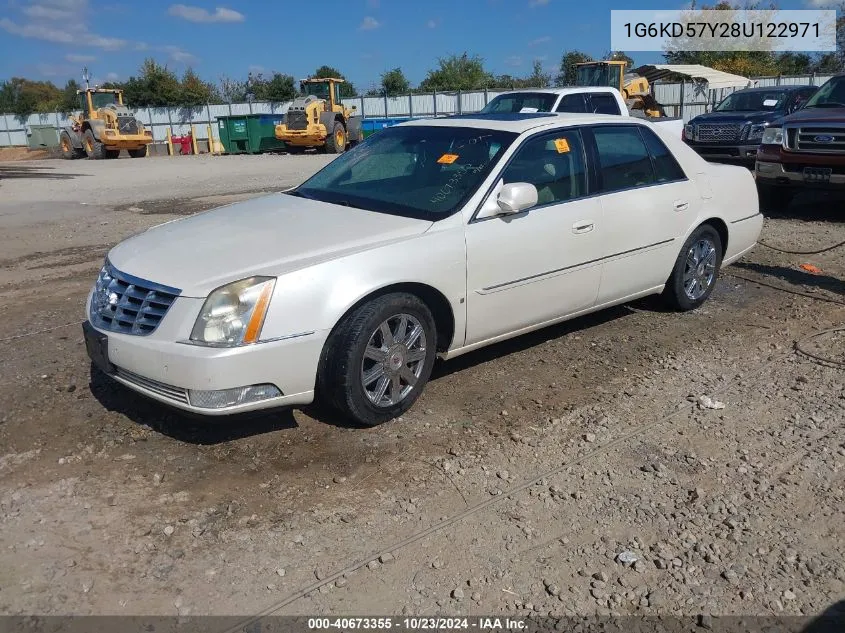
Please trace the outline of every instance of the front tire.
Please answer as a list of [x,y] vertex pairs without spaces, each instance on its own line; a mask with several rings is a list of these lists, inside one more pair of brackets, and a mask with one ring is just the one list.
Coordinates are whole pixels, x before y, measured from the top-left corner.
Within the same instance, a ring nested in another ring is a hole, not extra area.
[[376,426],[397,417],[409,409],[418,398],[430,376],[436,353],[436,327],[430,310],[418,297],[405,293],[392,293],[372,300],[353,311],[332,332],[323,350],[318,375],[318,392],[321,398],[346,417],[366,426]]
[[777,187],[769,185],[757,184],[758,190],[760,211],[764,213],[772,212],[775,213],[782,212],[788,208],[794,196],[794,191],[786,187]]
[[142,158],[146,157],[147,150],[146,146],[144,147],[135,149],[131,149],[127,150],[131,158]]
[[696,229],[686,241],[678,256],[671,275],[666,284],[663,294],[664,300],[673,308],[679,311],[688,311],[697,308],[705,302],[711,294],[717,280],[722,260],[722,243],[718,232],[710,224],[704,224]]
[[105,153],[105,157],[108,159],[115,159],[119,158],[120,152],[120,150],[106,150]]
[[346,130],[342,123],[335,121],[332,133],[326,140],[325,148],[327,153],[335,154],[339,154],[346,150],[347,138]]
[[83,135],[83,147],[88,158],[89,159],[102,159],[106,158],[106,152],[105,145],[96,139],[91,129],[87,129]]

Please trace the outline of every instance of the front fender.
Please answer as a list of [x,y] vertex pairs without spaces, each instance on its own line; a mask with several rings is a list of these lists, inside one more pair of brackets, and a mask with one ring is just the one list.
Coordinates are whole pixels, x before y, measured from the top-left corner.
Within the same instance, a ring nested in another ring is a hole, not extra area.
[[313,265],[278,277],[271,305],[262,332],[262,338],[270,339],[308,332],[331,330],[352,307],[384,288],[403,283],[423,284],[440,292],[450,304],[455,322],[455,332],[450,348],[464,345],[466,318],[465,311],[466,279],[465,239],[460,215],[456,214],[435,224],[425,233]]

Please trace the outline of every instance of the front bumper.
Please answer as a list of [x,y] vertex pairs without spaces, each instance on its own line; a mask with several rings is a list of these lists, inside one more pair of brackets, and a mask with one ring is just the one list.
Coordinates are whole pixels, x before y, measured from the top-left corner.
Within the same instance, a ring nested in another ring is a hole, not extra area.
[[701,156],[708,160],[718,160],[737,161],[745,163],[753,163],[755,161],[759,147],[759,143],[753,144],[706,144],[693,142],[687,140],[686,143]]
[[306,146],[325,143],[327,136],[327,130],[323,124],[310,125],[309,127],[303,130],[289,130],[285,124],[279,124],[274,129],[274,134],[276,139],[294,146]]
[[[757,160],[755,164],[755,178],[757,183],[770,186],[791,187],[802,187],[818,189],[833,189],[838,190],[845,189],[845,173],[830,173],[829,181],[821,182],[809,181],[805,179],[802,165],[787,165],[783,163]],[[806,165],[810,167],[818,167],[815,165]]]
[[[313,400],[316,375],[319,358],[327,332],[303,333],[278,340],[235,348],[217,348],[176,342],[156,336],[135,336],[96,329],[87,321],[83,329],[94,330],[107,338],[105,358],[97,359],[89,346],[88,353],[92,360],[114,380],[137,392],[170,406],[201,415],[218,416],[270,408],[310,404]],[[217,408],[201,405],[209,400],[209,392],[221,392],[243,388],[268,385],[276,387],[281,395]]]
[[99,140],[109,148],[130,149],[134,149],[153,143],[153,135],[144,133],[138,134],[120,134],[110,135],[104,132]]

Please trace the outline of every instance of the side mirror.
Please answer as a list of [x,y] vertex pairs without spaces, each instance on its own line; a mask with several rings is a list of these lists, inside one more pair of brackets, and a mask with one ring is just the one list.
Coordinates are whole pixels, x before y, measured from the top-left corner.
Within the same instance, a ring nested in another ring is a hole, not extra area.
[[538,201],[538,192],[536,188],[533,184],[521,182],[504,184],[497,197],[497,203],[499,208],[503,214],[512,214],[521,212],[536,205]]
[[487,198],[475,218],[481,219],[518,213],[536,205],[538,200],[538,195],[536,187],[529,183],[516,183],[504,184],[501,179]]

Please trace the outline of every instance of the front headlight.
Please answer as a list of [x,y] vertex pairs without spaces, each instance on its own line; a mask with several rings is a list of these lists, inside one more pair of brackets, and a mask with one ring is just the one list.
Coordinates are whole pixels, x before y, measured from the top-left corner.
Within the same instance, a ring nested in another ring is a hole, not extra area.
[[762,135],[762,144],[767,145],[783,145],[783,130],[779,127],[767,127]]
[[759,124],[751,124],[748,136],[748,140],[754,140],[763,138],[764,133],[768,126],[768,123],[763,123]]
[[192,342],[212,346],[231,347],[258,342],[275,284],[275,277],[251,277],[221,287],[213,291],[206,300],[195,323],[190,338]]
[[692,140],[693,138],[694,130],[694,126],[691,124],[685,124],[684,127],[684,138]]

